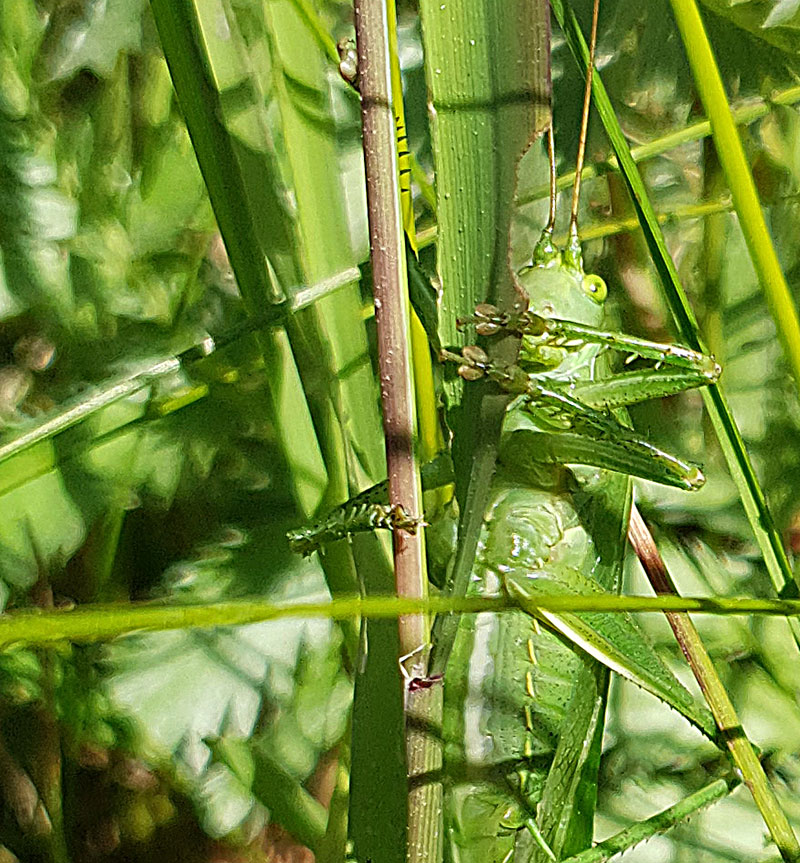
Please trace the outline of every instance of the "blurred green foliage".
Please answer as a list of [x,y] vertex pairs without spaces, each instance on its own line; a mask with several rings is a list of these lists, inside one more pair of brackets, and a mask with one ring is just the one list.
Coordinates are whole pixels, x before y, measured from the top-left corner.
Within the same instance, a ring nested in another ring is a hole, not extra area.
[[[325,598],[333,565],[292,558],[283,535],[317,507],[377,478],[382,442],[377,434],[377,395],[357,290],[267,338],[250,330],[208,356],[151,373],[153,366],[248,322],[147,4],[140,0],[16,0],[0,3],[0,595],[4,608],[134,600],[206,603],[264,593],[277,600]],[[105,647],[9,650],[0,655],[0,859],[28,861],[304,859],[291,834],[319,847],[319,800],[337,811],[337,760],[348,744],[352,630],[288,621],[227,630],[130,636]],[[356,105],[307,31],[301,56],[285,28],[291,5],[235,0],[218,4],[222,43],[227,20],[238,22],[247,73],[225,97],[243,175],[270,184],[236,209],[279,202],[262,223],[254,258],[279,296],[364,262],[367,256]],[[723,382],[789,551],[800,551],[799,467],[800,413],[735,219],[724,212],[704,220],[672,220],[665,231],[709,342],[725,369]],[[664,447],[702,461],[709,481],[696,496],[643,486],[638,495],[685,593],[769,595],[770,584],[695,394],[637,407],[633,421]],[[721,769],[717,754],[647,696],[619,683],[609,712],[598,830],[608,832],[663,807],[712,779]],[[682,47],[665,2],[603,1],[598,63],[630,140],[649,141],[693,120],[699,113]],[[800,820],[800,715],[789,631],[781,621],[704,620],[701,629],[792,818]],[[797,2],[707,2],[707,22],[732,101],[760,97],[793,83],[798,71]],[[800,281],[799,118],[794,107],[779,107],[742,132],[775,243],[793,291]],[[628,855],[631,860],[761,860],[763,828],[742,789],[706,814]],[[638,236],[620,232],[588,246],[588,264],[606,279],[624,329],[662,339],[671,338],[653,274]],[[724,195],[713,147],[705,142],[686,144],[642,166],[651,194],[662,213]],[[419,23],[412,3],[399,4],[410,147],[431,171]],[[557,33],[553,57],[558,161],[564,171],[573,165],[582,84]],[[625,219],[630,209],[614,175],[586,184],[582,225]],[[542,203],[521,210],[513,230],[515,259],[525,259],[542,223]],[[350,35],[350,5],[340,0],[314,3],[334,38]],[[665,657],[679,669],[678,651],[660,620],[646,620]],[[536,150],[523,166],[520,189],[542,185],[543,155]],[[590,159],[608,157],[601,129],[591,125]],[[434,222],[428,203],[416,199],[421,228]],[[316,151],[299,147],[313,132]]]

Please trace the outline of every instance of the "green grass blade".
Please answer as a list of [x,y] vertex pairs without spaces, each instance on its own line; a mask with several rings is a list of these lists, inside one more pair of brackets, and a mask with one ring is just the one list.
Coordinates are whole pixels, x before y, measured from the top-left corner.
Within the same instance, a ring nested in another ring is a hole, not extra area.
[[[277,192],[276,182],[270,178],[278,173],[274,164],[263,170],[271,149],[265,144],[261,147],[262,160],[257,167],[251,153],[230,134],[225,122],[225,87],[233,88],[249,78],[235,49],[235,39],[220,40],[211,23],[225,14],[219,4],[208,2],[153,0],[152,9],[172,78],[218,223],[246,307],[252,316],[275,299],[264,256],[269,251],[279,274],[294,284],[302,282],[299,269],[292,262],[293,240],[290,217]],[[276,336],[261,340],[267,362],[282,368],[283,388],[274,394],[278,412],[288,396],[294,402],[296,434],[303,431],[307,446],[293,446],[286,440],[284,449],[293,473],[306,479],[298,489],[298,500],[303,510],[314,511],[322,497],[326,476],[294,363],[287,345]],[[253,184],[257,182],[260,200],[253,202]],[[262,236],[270,236],[270,248],[265,250]],[[254,217],[257,206],[261,216]]]
[[[265,4],[265,37],[270,46],[270,93],[278,110],[285,153],[280,166],[297,204],[296,238],[305,282],[317,282],[357,262],[366,250],[366,238],[351,236],[343,200],[342,174],[348,166],[342,162],[339,122],[350,125],[358,105],[328,59],[308,21],[289,0]],[[330,415],[321,415],[326,406],[312,407],[321,417],[315,421],[322,446],[329,475],[327,505],[339,503],[366,480],[375,481],[384,471],[384,447],[377,404],[377,391],[371,365],[357,284],[328,300],[320,302],[290,330],[291,343],[307,381],[306,394],[311,401],[314,388],[320,388],[332,405]],[[353,475],[347,476],[348,455]],[[344,427],[343,438],[335,426]],[[336,103],[346,101],[344,109]]]
[[[362,636],[366,649],[355,675],[350,786],[349,833],[359,859],[385,860],[389,863],[402,863],[406,857],[408,794],[407,789],[403,702],[398,662],[399,654],[399,637],[397,620],[362,620]],[[367,572],[365,587],[367,596],[386,595],[394,591],[394,571],[382,547],[381,538],[374,533],[354,538],[354,557],[360,572]]]
[[[394,619],[403,614],[451,612],[461,614],[472,614],[484,611],[499,611],[520,607],[517,602],[487,598],[454,598],[434,597],[425,600],[380,596],[361,598],[353,596],[326,602],[280,604],[258,600],[174,606],[159,606],[142,603],[123,605],[83,605],[78,608],[49,611],[23,611],[5,614],[0,619],[0,649],[15,644],[49,644],[57,642],[97,643],[138,631],[164,631],[200,627],[235,626],[286,618],[321,618],[333,620],[348,620],[360,617],[375,619]],[[663,613],[669,611],[719,615],[766,615],[784,617],[800,617],[800,600],[692,597],[653,597],[600,595],[589,596],[545,596],[524,600],[523,610],[529,613],[540,611],[580,613],[593,612]]]
[[269,810],[270,816],[284,827],[290,835],[303,844],[316,851],[321,844],[326,831],[327,813],[325,809],[282,764],[276,761],[273,753],[262,742],[240,752],[243,747],[241,740],[230,741],[223,738],[207,741],[215,761],[225,765],[233,774],[238,775],[241,769],[240,765],[243,758],[250,762],[244,769],[253,774],[245,779],[256,799]]
[[[464,344],[465,336],[456,328],[456,319],[470,315],[477,303],[488,300],[507,310],[524,304],[507,261],[518,163],[531,140],[549,122],[549,18],[545,4],[531,0],[480,0],[443,4],[435,0],[421,2],[425,57],[433,114],[432,137],[436,170],[438,233],[437,264],[443,288],[440,322],[441,342],[446,345]],[[449,589],[455,596],[465,594],[489,493],[501,428],[509,398],[491,383],[476,383],[463,392],[458,381],[447,386],[455,437],[456,491],[460,506],[459,542]],[[446,618],[436,622],[431,673],[442,672],[453,642],[458,620]],[[519,343],[516,337],[504,337],[487,346],[493,360],[514,361]]]
[[[796,595],[797,589],[785,551],[731,411],[719,385],[712,385],[703,390],[703,397],[729,468],[737,487],[753,532],[776,590],[780,596]],[[657,217],[599,74],[593,76],[593,98],[626,182],[647,243],[664,289],[665,297],[682,340],[693,349],[705,352],[699,335],[698,326],[667,248]],[[560,0],[553,0],[552,7],[557,20],[564,30],[572,53],[584,71],[588,62],[588,49],[573,12]]]
[[566,859],[562,863],[602,863],[630,848],[681,823],[700,810],[725,797],[737,786],[738,780],[732,777],[718,779],[663,811],[643,821],[636,823],[581,853]]
[[[176,86],[245,303],[252,317],[282,293],[291,305],[294,286],[323,281],[354,266],[367,245],[364,238],[352,236],[343,201],[342,126],[352,125],[357,105],[332,67],[303,4],[279,0],[246,12],[225,0],[183,0],[157,3],[152,4]],[[301,507],[308,514],[338,504],[385,472],[378,403],[358,285],[354,281],[331,297],[318,297],[314,306],[286,319],[286,332],[264,333],[260,339],[270,373],[275,424]],[[375,754],[363,764],[363,742],[402,739],[402,703],[385,700],[381,739],[360,721],[364,699],[371,701],[372,660],[379,659],[378,674],[397,681],[397,626],[376,627],[370,636],[369,677],[357,680],[351,784],[362,789],[375,777]],[[341,542],[327,551],[322,562],[333,595],[354,591],[358,583],[349,545]],[[384,580],[385,548],[373,537],[372,553],[359,555],[359,576],[369,591],[390,591]],[[383,772],[384,787],[369,793],[405,805],[405,777],[401,762]],[[405,813],[396,807],[386,826],[405,821]],[[383,837],[386,847],[398,847],[391,833]]]
[[[253,252],[262,247],[248,203],[251,196],[247,175],[235,143],[225,124],[225,95],[221,88],[243,74],[234,50],[220,56],[211,53],[217,42],[205,42],[210,14],[221,11],[209,3],[193,3],[188,0],[172,3],[154,0],[152,8],[174,84],[230,259],[245,301],[253,309],[271,301],[273,294],[263,258]],[[275,231],[275,246],[288,250],[292,248],[291,219],[275,193],[270,206],[265,207],[269,231]],[[260,193],[269,195],[274,191],[274,182]]]
[[753,179],[725,92],[717,64],[698,9],[694,0],[671,0],[674,14],[694,76],[697,89],[709,119],[714,142],[752,262],[768,301],[779,337],[796,384],[800,389],[800,320],[765,221]]

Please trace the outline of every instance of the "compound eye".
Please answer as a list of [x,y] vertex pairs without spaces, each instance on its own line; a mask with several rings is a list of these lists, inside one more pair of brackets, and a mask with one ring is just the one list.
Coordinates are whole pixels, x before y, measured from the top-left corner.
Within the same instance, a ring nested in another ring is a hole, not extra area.
[[599,304],[603,303],[607,296],[607,288],[606,284],[602,278],[596,275],[589,274],[584,276],[582,287],[585,292],[589,297]]

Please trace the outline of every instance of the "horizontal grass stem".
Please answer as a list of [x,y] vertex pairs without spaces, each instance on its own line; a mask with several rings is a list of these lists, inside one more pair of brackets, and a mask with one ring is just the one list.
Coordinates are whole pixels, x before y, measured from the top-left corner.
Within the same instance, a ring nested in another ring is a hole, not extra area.
[[[733,206],[731,198],[726,196],[717,200],[675,207],[668,211],[659,212],[656,216],[659,225],[663,225],[685,220],[703,218],[723,212],[729,212]],[[628,219],[608,220],[585,227],[581,227],[581,238],[583,242],[636,231],[642,227],[638,219],[633,217]],[[421,249],[435,243],[437,235],[437,229],[434,225],[420,231],[417,239]],[[566,235],[554,236],[554,243],[563,245]]]
[[389,619],[405,614],[454,612],[459,614],[501,610],[522,607],[527,611],[543,611],[663,613],[667,611],[725,615],[741,615],[800,616],[800,600],[661,596],[656,597],[589,595],[539,597],[520,603],[507,598],[459,598],[431,597],[427,599],[402,598],[383,596],[340,598],[332,601],[291,604],[272,603],[255,599],[224,603],[171,606],[147,604],[93,605],[47,611],[29,610],[0,614],[0,649],[19,644],[43,644],[67,641],[94,643],[137,632],[254,624],[284,618],[321,618],[343,620],[361,617]]

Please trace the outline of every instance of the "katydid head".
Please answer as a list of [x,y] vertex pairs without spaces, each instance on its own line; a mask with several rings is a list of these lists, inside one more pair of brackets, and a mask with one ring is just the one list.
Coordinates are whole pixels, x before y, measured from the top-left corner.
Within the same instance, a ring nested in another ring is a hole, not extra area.
[[607,293],[606,285],[602,278],[593,274],[585,274],[582,269],[564,262],[560,254],[558,259],[549,265],[532,265],[521,270],[518,276],[520,283],[529,296],[529,309],[548,318],[564,319],[594,326],[600,325],[603,319],[603,308]]

